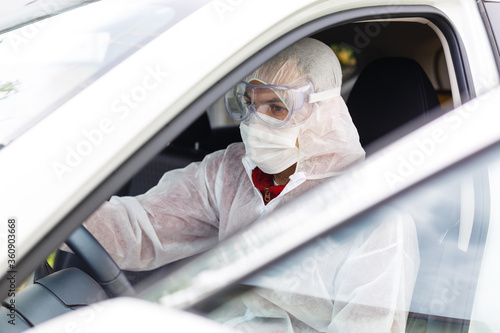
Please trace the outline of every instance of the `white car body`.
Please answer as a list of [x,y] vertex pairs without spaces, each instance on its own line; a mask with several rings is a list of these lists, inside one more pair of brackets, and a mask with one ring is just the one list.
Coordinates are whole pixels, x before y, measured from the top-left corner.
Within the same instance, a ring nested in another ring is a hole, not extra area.
[[[410,21],[427,25],[434,30],[443,43],[447,61],[454,107],[463,105],[448,44],[439,27],[425,18],[399,18],[391,14],[407,6],[423,6],[443,13],[454,26],[465,49],[472,97],[486,95],[443,118],[439,119],[368,159],[368,167],[386,173],[390,155],[402,156],[420,148],[415,143],[429,138],[429,133],[438,128],[446,132],[447,140],[436,145],[435,150],[426,155],[426,162],[396,186],[381,183],[371,189],[377,201],[413,185],[447,165],[473,154],[481,146],[487,146],[500,138],[493,131],[499,122],[494,110],[500,103],[498,86],[500,77],[491,42],[475,0],[434,1],[422,0],[293,0],[253,1],[233,0],[214,0],[194,12],[138,50],[49,114],[38,120],[26,130],[12,136],[0,152],[0,224],[5,225],[10,218],[17,220],[16,239],[16,262],[22,262],[56,228],[58,224],[121,165],[157,134],[160,130],[211,87],[269,44],[307,23],[332,14],[365,8],[376,17],[385,16],[387,21]],[[490,230],[471,321],[491,330],[500,329],[500,320],[496,314],[491,294],[500,295],[498,284],[500,273],[493,254],[500,250],[498,223],[491,223]],[[57,21],[73,14],[75,19],[92,11],[103,12],[134,5],[134,1],[104,0],[72,10],[50,19],[32,38],[12,49],[11,57],[20,56],[46,34],[61,34]],[[8,252],[0,250],[0,270],[2,278],[9,271]],[[3,226],[0,230],[0,249],[7,249],[8,232]],[[479,125],[487,136],[470,139],[463,134],[472,133]],[[338,204],[346,210],[338,215],[339,222],[350,215],[350,202]],[[491,220],[499,220],[499,207],[492,205]],[[492,186],[492,202],[498,202],[500,189]],[[124,311],[119,300],[109,305],[117,311]],[[500,172],[491,169],[491,179],[499,179]],[[49,321],[45,329],[33,330],[40,333],[52,331]],[[475,104],[481,106],[476,126]],[[397,158],[393,163],[395,175],[399,166]],[[96,332],[96,325],[92,327],[85,331]],[[100,54],[89,54],[98,60]],[[132,301],[124,298],[125,305]],[[367,207],[372,203],[365,200]],[[102,326],[102,331],[110,331]]]
[[[339,2],[295,1],[251,3],[214,1],[187,18],[122,63],[48,116],[2,151],[0,176],[8,191],[1,194],[2,216],[15,216],[21,221],[44,221],[36,224],[24,223],[18,241],[19,259],[83,198],[132,153],[181,110],[195,100],[198,95],[241,62],[279,36],[315,18],[344,10],[360,7],[383,5],[395,6],[394,1],[351,1]],[[433,5],[448,16],[456,25],[467,48],[471,73],[475,80],[476,95],[480,95],[498,84],[499,74],[490,70],[496,66],[492,55],[482,51],[489,43],[473,1],[445,1],[440,5]],[[131,94],[142,86],[148,97],[141,104],[141,118],[130,107],[119,103],[121,94]],[[182,45],[182,52],[162,53],[163,45]],[[100,130],[103,140],[96,138],[93,144],[84,133],[93,133]],[[399,5],[429,5],[428,1],[401,1]],[[16,156],[30,156],[30,160],[20,165],[11,162],[20,159]],[[93,156],[75,157],[73,153],[81,146],[82,153]],[[52,199],[48,202],[38,200],[41,192]],[[166,95],[155,89],[157,84],[170,93]],[[61,136],[71,145],[60,146]],[[255,18],[255,24],[246,24],[248,17]],[[30,161],[36,161],[38,168],[33,169]],[[24,180],[17,179],[14,174],[21,174]],[[6,260],[0,262],[4,272]],[[108,91],[105,96],[98,93],[104,90]],[[200,51],[203,55],[203,63],[199,59]],[[238,28],[228,29],[236,23]],[[28,190],[21,183],[30,185]],[[29,210],[24,206],[30,202]],[[194,39],[196,43],[185,42]],[[471,13],[464,17],[463,12]],[[214,40],[213,35],[221,37]]]

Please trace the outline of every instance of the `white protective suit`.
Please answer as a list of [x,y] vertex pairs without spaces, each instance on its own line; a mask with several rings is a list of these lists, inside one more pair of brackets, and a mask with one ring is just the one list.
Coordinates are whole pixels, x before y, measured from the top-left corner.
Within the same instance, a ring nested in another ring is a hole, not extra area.
[[[183,169],[166,172],[157,185],[144,194],[136,197],[113,197],[85,221],[85,225],[114,259],[121,268],[131,270],[148,270],[201,252],[257,221],[269,212],[289,201],[326,178],[337,175],[347,167],[363,159],[364,155],[356,129],[353,124],[343,99],[339,95],[318,102],[309,119],[301,126],[298,139],[300,153],[296,171],[280,195],[265,206],[261,193],[253,186],[251,173],[255,165],[246,155],[243,143],[232,144],[226,149],[208,155],[200,162],[191,164]],[[368,236],[354,242],[348,250],[343,245],[336,255],[335,281],[326,282],[347,295],[364,290],[357,283],[369,283],[368,291],[381,287],[385,290],[394,290],[387,297],[387,308],[408,304],[416,272],[414,268],[418,254],[414,226],[410,223],[390,221],[382,235]],[[257,78],[269,84],[285,84],[301,78],[308,78],[315,84],[315,93],[341,87],[342,78],[341,68],[337,58],[330,48],[317,40],[306,38],[289,47],[247,77]],[[292,327],[308,327],[310,331],[325,330],[329,325],[315,325],[309,320],[300,321],[300,315],[290,315],[293,311],[281,303],[270,303],[253,315],[264,316],[279,313],[280,317],[290,317],[282,331],[292,331]],[[330,305],[319,312],[327,312],[328,321],[336,317],[352,321],[351,315],[360,313],[346,307],[336,306]],[[364,266],[382,258],[387,261],[379,263],[375,275],[365,279],[352,279],[361,274]],[[405,324],[392,312],[383,313],[374,323],[370,332],[377,332],[377,322]],[[270,302],[259,293],[254,293],[256,298],[248,308],[257,311],[260,302]],[[383,248],[391,249],[386,256],[369,256],[373,249],[379,247],[378,240]],[[364,259],[348,266],[350,254]],[[371,297],[367,294],[354,297]],[[403,264],[408,259],[411,265]],[[341,283],[340,278],[345,279],[345,284]],[[365,243],[375,239],[375,243]],[[299,320],[301,325],[294,325]]]

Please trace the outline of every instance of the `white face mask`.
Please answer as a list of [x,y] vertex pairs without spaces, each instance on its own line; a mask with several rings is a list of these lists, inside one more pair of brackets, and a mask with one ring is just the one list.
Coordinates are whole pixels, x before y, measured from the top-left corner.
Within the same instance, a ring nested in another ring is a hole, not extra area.
[[245,147],[247,156],[264,172],[270,174],[276,174],[283,171],[297,162],[299,155],[299,150],[296,144],[300,128],[299,126],[287,128],[273,128],[256,121],[255,118],[249,124],[243,123],[240,124],[240,131]]

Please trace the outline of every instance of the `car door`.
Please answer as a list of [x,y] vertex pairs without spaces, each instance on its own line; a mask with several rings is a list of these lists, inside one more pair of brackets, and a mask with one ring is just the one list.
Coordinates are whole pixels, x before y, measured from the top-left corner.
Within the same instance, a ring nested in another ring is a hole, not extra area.
[[[368,331],[445,332],[496,331],[500,325],[493,309],[500,292],[495,281],[500,271],[494,254],[497,249],[498,210],[495,206],[498,194],[499,161],[498,156],[499,143],[496,128],[485,124],[496,117],[495,106],[500,96],[497,89],[476,103],[467,104],[368,158],[365,164],[309,193],[295,202],[294,207],[276,212],[252,228],[178,269],[154,286],[146,289],[143,296],[166,305],[189,310],[236,329],[248,332],[259,332],[266,327],[313,328],[320,331],[331,329],[353,329],[358,332]],[[418,148],[415,142],[424,142],[435,130],[442,130],[449,139],[435,145],[436,154],[428,157],[427,163],[418,167],[414,175],[403,178],[401,163],[395,156],[406,158],[415,154]],[[396,243],[373,247],[365,253],[358,251],[382,230],[383,238],[390,238],[394,229],[401,233],[398,241],[407,250],[399,261],[383,255],[397,248]],[[458,117],[463,109],[474,110],[471,123],[458,128],[451,126],[450,117]],[[403,278],[386,290],[379,282],[396,272],[404,272]],[[406,295],[406,302],[389,304],[385,297],[396,289]],[[396,189],[386,181],[388,173],[401,176],[401,182]],[[392,315],[387,322],[387,312],[404,314],[404,328]],[[354,281],[366,279],[367,286],[378,286],[375,291],[363,285],[351,286]],[[352,287],[347,295],[342,293],[343,282]],[[394,216],[411,216],[394,224]],[[299,239],[309,239],[306,246],[299,245]],[[386,187],[396,191],[387,198]],[[464,152],[464,143],[473,141]],[[411,254],[414,239],[418,245]],[[367,290],[369,297],[361,297]]]
[[[23,268],[23,274],[27,275],[31,271],[61,242],[67,234],[84,220],[89,214],[128,180],[159,151],[163,149],[178,133],[202,114],[207,106],[211,105],[228,89],[253,69],[290,44],[304,36],[311,36],[330,43],[335,43],[335,36],[345,37],[344,42],[349,41],[361,64],[360,72],[369,61],[392,49],[386,46],[382,53],[376,53],[378,47],[391,40],[388,36],[411,26],[418,25],[419,36],[427,36],[429,28],[433,38],[424,39],[432,44],[437,41],[443,50],[448,86],[440,92],[451,98],[453,107],[469,100],[481,91],[476,89],[476,83],[481,75],[492,69],[489,53],[470,48],[469,36],[464,36],[463,31],[464,27],[446,16],[456,17],[453,10],[445,11],[453,6],[448,2],[441,7],[421,6],[389,6],[382,2],[374,2],[378,7],[354,8],[338,7],[338,3],[330,2],[328,10],[314,12],[305,23],[295,19],[295,15],[290,15],[287,28],[282,28],[280,38],[275,37],[276,30],[271,30],[259,38],[259,48],[254,45],[243,48],[247,57],[243,61],[241,56],[235,61],[239,64],[229,73],[216,78],[217,83],[209,88],[183,110],[177,117],[153,134],[149,133],[151,140],[144,140],[143,145],[138,145],[128,158],[113,166],[113,171],[102,177],[98,187],[91,191],[85,187],[86,192],[64,218],[58,215],[58,226],[48,239],[38,243],[44,251],[32,251],[28,268]],[[424,141],[404,160],[395,159],[395,165],[401,168],[393,175],[389,175],[391,185],[398,185],[400,179],[411,175],[426,161],[428,156],[434,154],[433,146]],[[469,117],[466,110],[457,116],[448,118],[451,124],[459,128]],[[435,284],[439,292],[449,287],[445,301],[450,300],[456,291],[447,285]],[[384,143],[369,152],[375,153],[379,148],[395,141],[396,137],[392,136]],[[445,316],[460,318],[462,312],[471,310],[467,309],[445,314]],[[444,139],[440,132],[430,137],[438,144]],[[493,80],[484,85],[483,91],[495,84],[498,75],[494,73]],[[478,62],[478,54],[484,54],[483,68],[475,67]],[[127,93],[144,91],[133,85],[127,89]],[[404,129],[400,137],[423,123],[419,122],[416,126]],[[418,315],[433,315],[421,309],[413,311]],[[143,75],[153,75],[148,71],[142,71],[138,82],[143,83]],[[406,34],[402,38],[392,41],[394,45],[409,38]],[[459,182],[458,188],[470,189],[470,182],[463,185]],[[426,64],[424,71],[432,69],[432,65]],[[445,224],[445,228],[452,230],[454,225]],[[222,74],[214,70],[212,78]],[[484,35],[479,33],[476,40],[482,40]],[[428,74],[432,82],[434,72]],[[401,128],[401,123],[390,130]],[[394,91],[388,90],[390,99]],[[430,120],[426,118],[421,118],[424,123]],[[453,233],[444,231],[440,235]],[[345,34],[336,34],[343,30]],[[478,185],[473,181],[473,188]],[[458,194],[452,190],[453,195]]]

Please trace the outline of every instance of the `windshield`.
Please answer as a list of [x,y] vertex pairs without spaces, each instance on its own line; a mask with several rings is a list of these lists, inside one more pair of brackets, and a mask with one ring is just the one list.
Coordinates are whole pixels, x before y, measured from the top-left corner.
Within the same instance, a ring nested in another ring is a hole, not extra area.
[[7,145],[26,130],[129,56],[208,1],[204,0],[188,1],[152,0],[148,1],[104,1],[87,5],[65,13],[23,27],[0,35],[0,122],[0,148]]

